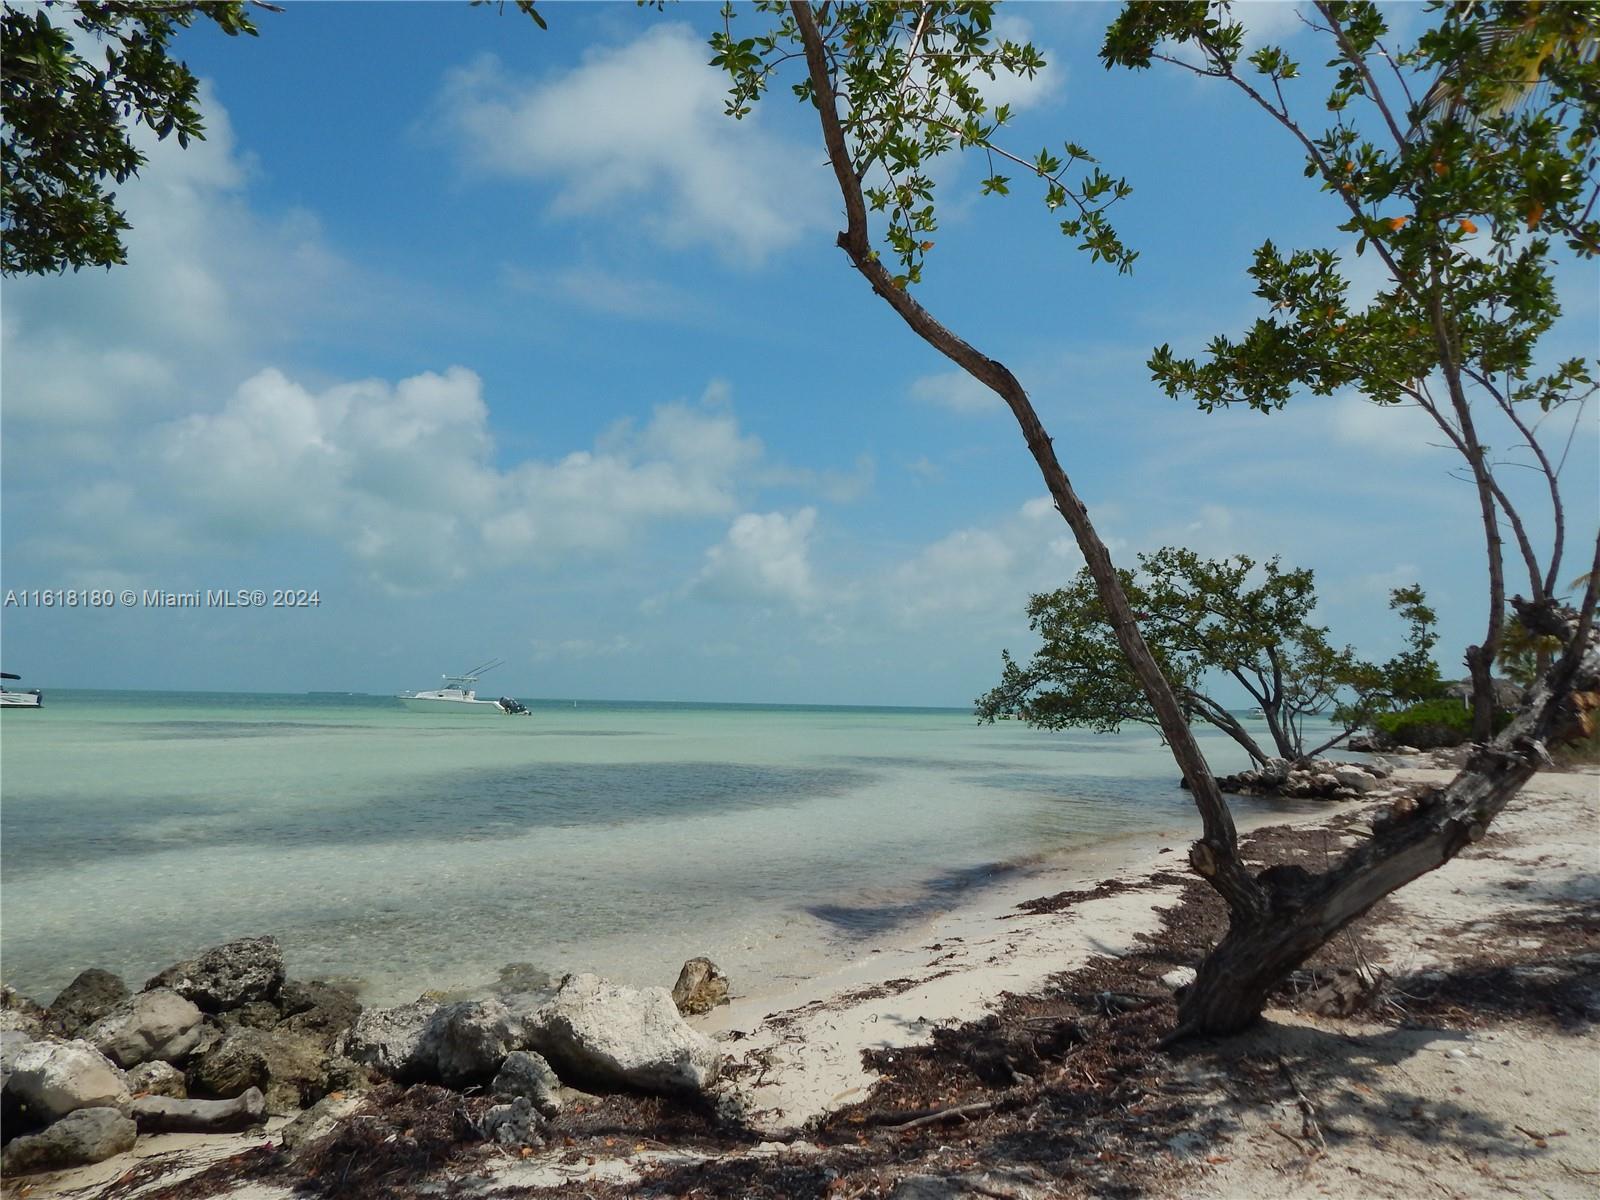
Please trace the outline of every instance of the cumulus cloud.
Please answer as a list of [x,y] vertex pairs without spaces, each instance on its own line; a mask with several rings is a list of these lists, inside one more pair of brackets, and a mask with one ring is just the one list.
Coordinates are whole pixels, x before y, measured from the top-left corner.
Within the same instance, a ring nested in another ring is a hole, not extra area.
[[555,216],[602,214],[626,219],[671,246],[709,245],[731,263],[758,263],[832,217],[820,152],[813,146],[788,145],[763,127],[758,113],[739,123],[725,117],[725,79],[708,65],[704,39],[684,25],[662,24],[625,44],[595,49],[573,70],[531,82],[512,77],[494,56],[483,57],[449,74],[436,108],[443,126],[458,137],[469,164],[486,173],[548,181],[556,188],[549,208]]
[[812,610],[820,599],[810,560],[810,544],[817,517],[815,508],[807,507],[795,512],[743,513],[735,519],[723,540],[706,551],[705,563],[689,589],[692,595],[735,603],[778,604],[804,613]]
[[495,466],[481,381],[472,371],[457,367],[389,383],[372,379],[315,391],[272,369],[246,380],[220,410],[172,422],[156,431],[154,455],[167,488],[188,504],[206,531],[233,542],[288,533],[316,535],[336,541],[379,581],[399,589],[423,589],[449,583],[480,567],[617,551],[651,522],[712,517],[734,511],[739,480],[762,456],[760,441],[741,432],[731,412],[679,403],[660,405],[644,425],[621,424],[604,433],[595,446],[551,461],[527,460],[503,470]]
[[207,137],[182,150],[173,138],[161,142],[140,125],[131,134],[149,161],[141,174],[116,190],[131,224],[127,265],[111,270],[7,281],[4,317],[7,422],[13,426],[101,428],[128,412],[174,411],[193,403],[201,389],[221,384],[217,372],[291,331],[291,322],[315,316],[349,272],[325,244],[316,220],[302,210],[267,219],[252,210],[243,196],[252,166],[237,150],[228,113],[204,83],[199,101],[206,114]]
[[954,616],[984,615],[1012,623],[1029,593],[1062,585],[1082,563],[1074,542],[1048,496],[1027,501],[1011,516],[988,526],[956,529],[892,568],[883,579],[881,603],[899,625],[914,627]]

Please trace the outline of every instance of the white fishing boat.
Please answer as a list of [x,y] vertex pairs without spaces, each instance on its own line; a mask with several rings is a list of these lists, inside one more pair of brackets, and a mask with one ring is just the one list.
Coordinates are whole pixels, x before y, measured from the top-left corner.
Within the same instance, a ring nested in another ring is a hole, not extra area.
[[505,715],[528,715],[527,708],[511,697],[504,697],[494,700],[481,700],[476,697],[475,686],[480,676],[504,664],[504,660],[489,661],[459,675],[443,676],[444,686],[435,690],[401,693],[397,697],[407,708],[416,711],[462,713],[499,713]]
[[[42,707],[42,694],[38,689],[10,690],[0,683],[0,707],[37,709]],[[18,675],[7,672],[0,672],[0,680],[16,681],[20,679]]]

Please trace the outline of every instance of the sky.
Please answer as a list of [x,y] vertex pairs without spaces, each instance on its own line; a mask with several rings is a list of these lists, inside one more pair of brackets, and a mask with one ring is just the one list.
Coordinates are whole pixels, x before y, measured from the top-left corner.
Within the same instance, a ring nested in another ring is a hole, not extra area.
[[[140,134],[150,164],[117,191],[132,224],[125,268],[5,281],[0,379],[0,585],[10,593],[45,589],[314,591],[317,607],[160,609],[136,605],[0,609],[5,664],[30,686],[282,691],[416,689],[493,656],[508,660],[483,689],[528,697],[962,706],[997,681],[1001,649],[1031,653],[1026,599],[1067,581],[1082,562],[1006,410],[918,340],[865,286],[833,244],[843,219],[813,118],[781,85],[742,123],[729,120],[705,38],[719,24],[715,5],[546,4],[547,32],[513,12],[453,3],[289,3],[252,39],[188,30],[176,47],[200,77],[208,137],[185,150]],[[1169,71],[1106,73],[1094,55],[1113,6],[1027,3],[1002,9],[1002,32],[1035,40],[1050,64],[1038,80],[997,82],[987,95],[1013,104],[1017,147],[1081,143],[1136,189],[1112,214],[1140,259],[1125,277],[1078,254],[1033,193],[980,198],[981,162],[940,167],[941,223],[919,295],[933,314],[1019,375],[1118,562],[1167,544],[1313,567],[1331,635],[1377,657],[1401,647],[1388,590],[1420,581],[1440,613],[1439,662],[1450,676],[1486,621],[1481,534],[1472,493],[1420,414],[1347,396],[1298,398],[1280,413],[1202,412],[1160,394],[1143,363],[1159,343],[1189,354],[1261,314],[1244,271],[1258,243],[1345,250],[1355,291],[1376,286],[1285,134],[1223,86]],[[1552,357],[1594,353],[1600,301],[1594,268],[1570,265],[1559,277],[1567,314],[1547,340]],[[1577,427],[1564,478],[1578,545],[1600,524],[1599,428],[1591,410]],[[1250,35],[1317,62],[1328,57],[1288,3],[1239,6]],[[1290,96],[1315,117],[1315,81]],[[1529,472],[1506,474],[1529,497]]]

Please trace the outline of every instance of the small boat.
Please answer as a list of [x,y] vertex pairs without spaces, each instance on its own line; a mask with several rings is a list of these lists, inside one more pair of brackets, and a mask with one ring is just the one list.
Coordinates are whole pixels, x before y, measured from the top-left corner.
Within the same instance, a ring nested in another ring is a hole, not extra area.
[[[37,709],[42,707],[42,694],[39,689],[19,690],[10,690],[0,683],[0,707]],[[0,672],[0,680],[19,681],[20,676],[7,672]]]
[[475,686],[480,676],[504,664],[503,659],[489,661],[459,675],[443,676],[444,686],[435,690],[401,693],[397,697],[409,710],[429,712],[481,713],[495,712],[507,715],[529,715],[529,709],[514,699],[505,696],[495,700],[481,700],[476,697]]
[[1252,718],[1264,719],[1266,715],[1264,710],[1260,705],[1251,707],[1247,715]]

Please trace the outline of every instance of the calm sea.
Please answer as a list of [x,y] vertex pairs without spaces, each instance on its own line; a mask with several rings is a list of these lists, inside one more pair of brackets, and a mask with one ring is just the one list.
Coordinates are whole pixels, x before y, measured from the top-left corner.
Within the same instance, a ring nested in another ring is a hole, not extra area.
[[[91,964],[117,971],[135,986],[167,964],[228,938],[273,932],[283,943],[292,975],[359,978],[370,1003],[399,1003],[426,988],[485,990],[509,962],[553,973],[588,968],[627,982],[670,984],[685,957],[709,954],[748,992],[859,954],[897,926],[957,903],[964,891],[1048,855],[1129,832],[1196,823],[1169,757],[1153,735],[1044,734],[1010,722],[984,727],[962,710],[527,701],[533,716],[411,714],[389,697],[54,691],[42,711],[4,713],[0,813],[0,966],[6,982],[43,1001]],[[1216,736],[1205,738],[1215,768],[1237,769],[1244,759]]]

